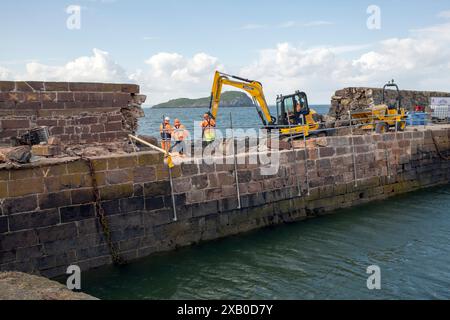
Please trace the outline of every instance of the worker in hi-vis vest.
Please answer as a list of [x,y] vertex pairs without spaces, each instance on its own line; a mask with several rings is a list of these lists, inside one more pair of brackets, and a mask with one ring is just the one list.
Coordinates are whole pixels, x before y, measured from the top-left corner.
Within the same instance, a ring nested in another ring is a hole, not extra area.
[[161,143],[161,147],[167,152],[170,150],[172,134],[173,130],[170,124],[170,119],[169,117],[165,117],[162,124],[160,125]]
[[186,146],[185,141],[188,137],[189,133],[179,119],[175,119],[174,123],[173,132],[172,136],[175,142],[173,146],[171,147],[169,151],[172,152],[172,150],[176,148],[176,150],[180,155],[184,155],[185,150]]
[[204,119],[201,124],[202,130],[202,135],[203,141],[204,141],[208,144],[214,141],[215,139],[215,133],[216,121],[213,119],[211,117],[208,113],[205,113],[203,117]]

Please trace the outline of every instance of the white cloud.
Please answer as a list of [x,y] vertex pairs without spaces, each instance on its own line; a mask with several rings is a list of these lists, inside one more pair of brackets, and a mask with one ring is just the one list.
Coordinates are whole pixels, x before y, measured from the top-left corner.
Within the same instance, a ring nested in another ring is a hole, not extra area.
[[438,17],[443,18],[450,18],[450,10],[446,11],[443,11],[439,13],[438,12]]
[[141,92],[148,95],[148,103],[153,104],[179,97],[194,97],[205,96],[209,94],[215,70],[225,70],[224,66],[220,63],[218,59],[205,53],[198,53],[189,58],[176,53],[161,52],[150,57],[145,62],[146,68],[139,70],[126,72],[124,68],[114,61],[112,57],[106,52],[95,48],[92,55],[77,58],[62,65],[51,65],[35,62],[30,62],[25,64],[26,73],[14,74],[0,65],[0,79],[21,80],[68,81],[120,82],[136,82],[141,85]]
[[240,30],[254,30],[270,28],[293,28],[295,27],[306,28],[324,26],[333,25],[334,23],[329,21],[319,20],[306,22],[302,22],[291,20],[287,21],[285,21],[280,23],[276,25],[254,24],[248,24],[241,27]]
[[26,73],[18,78],[22,80],[33,79],[37,79],[47,81],[87,81],[110,82],[122,82],[128,80],[125,70],[110,57],[109,53],[98,49],[93,49],[93,55],[76,58],[75,60],[69,62],[62,66],[52,66],[43,64],[36,62],[26,63]]
[[143,37],[143,40],[148,41],[157,40],[161,39],[159,37],[151,36],[147,36]]
[[154,104],[174,98],[185,97],[191,98],[205,96],[209,94],[210,89],[215,70],[225,70],[224,66],[219,62],[218,58],[209,55],[205,53],[198,53],[191,57],[185,57],[177,53],[172,53],[162,52],[152,56],[144,62],[149,66],[144,70],[138,70],[129,77],[141,85],[141,92],[148,92],[148,104]]
[[450,43],[450,32],[449,34],[450,26],[450,22],[446,22],[441,24],[430,26],[424,28],[411,30],[412,38],[419,39],[431,39],[433,40],[442,42],[443,41],[447,42],[448,40]]
[[180,69],[184,64],[184,58],[180,54],[174,53],[167,53],[163,52],[155,55],[144,62],[150,66],[154,76],[158,77],[167,74],[172,74],[176,70]]
[[315,27],[332,25],[335,23],[328,21],[320,20],[305,22],[292,21],[291,19],[291,21],[287,21],[282,23],[277,26],[280,28],[284,28],[303,27],[307,27],[305,28],[311,27]]
[[244,30],[252,30],[263,29],[267,27],[266,25],[258,24],[247,24],[243,26],[239,29]]
[[87,1],[92,2],[107,3],[105,4],[110,3],[114,3],[118,1],[119,0],[87,0]]
[[277,94],[285,94],[292,93],[296,90],[304,90],[313,97],[315,101],[325,102],[331,97],[332,87],[337,89],[341,70],[345,70],[350,64],[337,56],[331,48],[301,48],[295,47],[288,43],[278,44],[276,48],[262,50],[258,59],[252,64],[241,69],[240,73],[244,76],[252,78],[262,82],[264,86],[267,99],[269,104],[273,104]]
[[330,47],[328,48],[334,53],[339,54],[352,52],[361,51],[365,49],[367,49],[373,46],[373,44],[362,44],[360,45],[344,45],[340,46]]
[[0,67],[0,80],[11,80],[12,74],[9,70],[1,66]]
[[289,28],[294,27],[298,24],[297,23],[296,21],[287,21],[282,23],[278,26],[281,28]]
[[329,25],[333,25],[333,23],[329,21],[317,20],[318,21],[313,21],[303,24],[303,26],[308,27],[325,26]]
[[[258,58],[252,64],[241,69],[240,74],[246,77],[251,77],[260,81],[264,84],[269,103],[274,101],[276,94],[282,93],[286,94],[300,89],[309,93],[311,100],[321,103],[328,102],[335,90],[347,86],[367,86],[378,87],[393,78],[405,89],[432,90],[450,91],[450,22],[412,31],[408,38],[394,38],[385,40],[373,45],[359,45],[332,47],[296,47],[288,43],[279,44],[274,48],[261,50]],[[353,57],[340,54],[352,52]],[[365,51],[370,48],[374,50]]]
[[[413,85],[435,77],[441,78],[444,74],[450,81],[450,76],[448,72],[448,63],[450,55],[450,23],[448,23],[412,31],[410,37],[406,38],[394,38],[382,41],[379,45],[377,50],[368,52],[353,61],[353,65],[368,75],[373,77],[383,72],[388,72],[396,74],[404,79]],[[447,84],[443,82],[439,88],[444,88]]]
[[[287,94],[299,89],[307,92],[313,103],[328,103],[334,91],[346,86],[380,86],[393,78],[397,81],[401,88],[408,89],[450,91],[450,22],[411,31],[408,37],[387,39],[375,44],[348,45],[315,47],[295,46],[289,43],[280,43],[274,47],[261,50],[256,60],[232,71],[243,77],[262,81],[269,104],[273,103],[276,95],[282,93]],[[8,79],[119,82],[136,82],[141,85],[141,91],[148,96],[148,103],[153,104],[179,97],[200,97],[209,95],[215,70],[227,71],[218,58],[201,52],[188,57],[176,52],[161,52],[149,57],[141,69],[126,71],[106,52],[94,48],[92,55],[78,58],[65,64],[55,66],[34,62],[26,63],[26,73],[19,76],[4,67],[0,67],[0,79]]]

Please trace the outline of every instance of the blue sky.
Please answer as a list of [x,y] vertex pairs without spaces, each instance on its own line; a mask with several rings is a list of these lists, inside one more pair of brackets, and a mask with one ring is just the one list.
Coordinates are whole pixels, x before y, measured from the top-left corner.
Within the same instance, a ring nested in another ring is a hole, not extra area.
[[[169,0],[161,1],[126,0],[32,1],[2,1],[0,20],[2,32],[2,49],[0,53],[0,74],[4,78],[22,79],[32,76],[39,76],[54,80],[68,73],[54,68],[61,68],[81,57],[95,59],[94,48],[106,53],[99,53],[98,59],[104,59],[107,67],[114,70],[104,75],[111,75],[111,81],[130,80],[140,82],[144,91],[155,94],[149,101],[158,102],[170,97],[176,98],[180,95],[193,96],[209,92],[212,70],[199,65],[208,62],[211,68],[223,67],[227,72],[240,73],[245,71],[255,73],[242,75],[250,78],[258,76],[268,80],[266,86],[273,84],[271,79],[286,74],[284,78],[308,87],[308,74],[299,70],[295,75],[285,71],[290,68],[281,62],[278,70],[267,65],[271,55],[275,64],[279,62],[276,57],[280,50],[286,53],[287,62],[292,55],[292,62],[302,66],[312,74],[328,70],[311,69],[308,60],[323,54],[327,56],[325,63],[333,63],[327,53],[313,50],[317,48],[341,48],[332,59],[337,59],[334,63],[353,62],[370,52],[379,53],[380,43],[388,39],[412,39],[419,42],[425,35],[416,36],[412,30],[423,30],[435,26],[445,26],[450,20],[442,13],[450,10],[450,1],[382,1],[378,0],[364,1],[286,1],[206,1],[202,0],[180,1]],[[351,84],[350,79],[362,85],[382,85],[378,76],[363,81],[359,69],[357,74],[346,74],[344,82],[334,81],[322,88],[318,85],[327,78],[327,74],[322,75],[323,80],[315,76],[309,89],[322,92],[313,95],[319,103],[326,103],[335,86]],[[67,30],[66,25],[68,15],[65,10],[70,5],[81,5],[81,30]],[[381,30],[370,30],[366,27],[367,7],[373,4],[381,8]],[[183,70],[199,52],[217,60],[203,59],[198,63],[196,72]],[[95,75],[89,75],[85,72],[64,80],[96,80]],[[39,72],[27,70],[27,63],[39,63]],[[399,79],[409,79],[412,74],[399,70]],[[281,85],[269,90],[271,96],[284,89]],[[408,81],[407,86],[423,88],[423,84]],[[286,52],[279,48],[279,44],[288,44]],[[171,53],[170,57],[160,58],[159,53]],[[83,68],[83,61],[78,61],[74,66]],[[159,87],[147,82],[165,83]],[[144,62],[157,55],[151,64]],[[384,76],[388,81],[396,74]],[[434,75],[432,84],[439,81]],[[385,54],[388,49],[384,48],[380,54]],[[378,65],[371,60],[371,67]],[[265,49],[267,57],[261,57]],[[310,50],[310,56],[302,56]],[[156,69],[160,79],[154,76]],[[167,59],[175,61],[176,67]],[[402,59],[394,54],[393,59]],[[165,64],[160,68],[162,59]],[[442,67],[442,60],[437,64]],[[259,72],[265,68],[266,73]]]

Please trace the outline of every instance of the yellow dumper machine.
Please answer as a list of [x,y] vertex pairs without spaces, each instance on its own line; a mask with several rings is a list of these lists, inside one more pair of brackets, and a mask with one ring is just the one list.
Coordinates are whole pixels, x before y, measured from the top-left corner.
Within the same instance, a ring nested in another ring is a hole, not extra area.
[[[382,100],[382,104],[373,106],[372,108],[361,111],[350,112],[352,125],[356,125],[361,129],[375,131],[380,134],[388,132],[391,128],[395,128],[396,131],[404,131],[406,127],[406,121],[407,117],[406,112],[401,106],[401,96],[397,84],[392,81],[383,86]],[[395,103],[386,103],[387,96],[387,92],[385,91],[389,88],[396,88],[396,98]]]

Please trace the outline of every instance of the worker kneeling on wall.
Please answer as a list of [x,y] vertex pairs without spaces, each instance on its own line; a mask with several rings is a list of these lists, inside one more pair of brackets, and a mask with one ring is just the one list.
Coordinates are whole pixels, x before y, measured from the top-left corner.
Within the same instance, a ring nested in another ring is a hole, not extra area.
[[214,141],[215,139],[215,130],[216,124],[215,120],[211,118],[211,116],[207,113],[204,114],[204,119],[201,124],[202,128],[202,132],[203,140],[207,145]]

